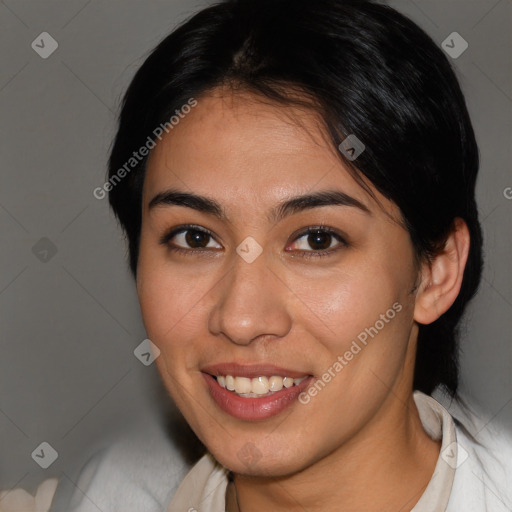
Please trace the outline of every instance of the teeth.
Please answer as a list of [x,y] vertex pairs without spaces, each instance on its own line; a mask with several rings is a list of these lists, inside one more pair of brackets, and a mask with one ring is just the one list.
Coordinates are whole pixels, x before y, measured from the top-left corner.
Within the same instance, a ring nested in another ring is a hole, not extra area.
[[282,389],[283,385],[283,378],[279,376],[272,376],[269,380],[269,389],[272,391],[278,391]]
[[272,376],[271,377],[261,376],[254,378],[241,377],[228,375],[226,376],[217,376],[216,379],[220,386],[234,392],[239,395],[245,397],[259,397],[271,394],[285,388],[289,388],[302,382],[307,376],[295,379],[290,377]]
[[288,378],[290,377],[285,377],[283,380],[283,385],[285,388],[289,388],[293,386],[294,382],[294,379]]
[[254,378],[253,378],[251,382],[251,391],[256,394],[259,395],[263,395],[269,392],[269,385],[268,378],[263,376],[255,378]]
[[251,379],[244,377],[237,377],[234,379],[235,385],[235,390],[237,394],[242,394],[249,393],[251,392],[252,382],[251,384]]
[[234,376],[226,376],[225,381],[227,390],[234,391],[235,389],[235,381],[233,377]]

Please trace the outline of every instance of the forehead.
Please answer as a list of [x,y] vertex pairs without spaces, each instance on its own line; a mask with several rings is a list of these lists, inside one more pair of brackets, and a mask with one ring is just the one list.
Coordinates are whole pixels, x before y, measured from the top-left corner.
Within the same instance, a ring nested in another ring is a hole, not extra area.
[[258,207],[285,199],[291,195],[303,194],[317,190],[339,188],[372,209],[371,198],[352,177],[328,139],[321,119],[313,110],[274,103],[248,92],[235,92],[216,90],[197,99],[197,105],[188,113],[181,116],[179,122],[157,144],[152,151],[148,162],[144,186],[144,201],[146,205],[157,194],[168,188],[179,188],[186,192],[216,197],[220,203]]

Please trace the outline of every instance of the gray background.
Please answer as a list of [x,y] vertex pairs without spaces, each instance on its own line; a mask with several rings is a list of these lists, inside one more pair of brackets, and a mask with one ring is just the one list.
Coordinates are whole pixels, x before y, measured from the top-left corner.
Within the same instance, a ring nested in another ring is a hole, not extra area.
[[[143,417],[160,422],[162,405],[167,403],[154,366],[145,367],[132,353],[145,337],[133,283],[127,269],[125,243],[106,202],[93,198],[92,189],[103,184],[109,146],[115,131],[116,114],[121,96],[144,56],[177,24],[208,1],[81,0],[52,1],[2,0],[0,4],[0,143],[1,151],[0,220],[1,224],[0,267],[1,354],[0,361],[0,490],[20,486],[32,491],[41,480],[63,473],[71,479],[94,450],[110,442],[123,429]],[[485,238],[486,265],[480,293],[468,311],[462,361],[462,392],[479,414],[481,429],[488,423],[512,425],[512,369],[511,218],[512,201],[503,192],[512,185],[511,165],[512,101],[512,1],[438,1],[402,0],[389,2],[422,26],[439,45],[456,30],[470,45],[454,63],[469,105],[481,152],[481,173],[478,185],[478,198]],[[58,450],[59,458],[46,470],[39,468],[30,455],[43,440]],[[31,42],[45,30],[60,44],[51,56],[43,60],[31,47]],[[48,238],[58,251],[53,256],[48,242],[40,239]]]

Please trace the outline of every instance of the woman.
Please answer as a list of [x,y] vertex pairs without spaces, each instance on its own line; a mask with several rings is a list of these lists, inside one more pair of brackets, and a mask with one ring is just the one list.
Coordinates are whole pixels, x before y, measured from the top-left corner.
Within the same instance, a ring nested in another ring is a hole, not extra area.
[[493,461],[495,445],[502,454],[511,447],[500,438],[479,444],[429,395],[438,388],[457,398],[458,380],[457,325],[480,280],[482,239],[475,199],[478,151],[463,95],[445,54],[420,28],[391,8],[369,1],[315,0],[242,0],[223,2],[205,9],[168,36],[144,62],[126,93],[109,165],[108,199],[126,234],[143,318],[165,388],[208,451],[190,471],[167,506],[168,511],[249,512],[257,510],[433,511],[510,510],[510,472]]
[[[161,353],[155,361],[167,390],[208,452],[184,479],[168,510],[277,510],[484,510],[487,505],[474,444],[430,395],[438,386],[457,396],[457,324],[480,279],[482,241],[474,195],[479,155],[462,93],[445,55],[417,26],[388,7],[368,1],[257,1],[222,2],[201,12],[163,41],[141,67],[127,92],[110,161],[111,181],[132,155],[133,149],[157,143],[110,191],[110,203],[128,236],[131,263],[148,336]],[[493,481],[486,483],[501,497],[505,491]]]

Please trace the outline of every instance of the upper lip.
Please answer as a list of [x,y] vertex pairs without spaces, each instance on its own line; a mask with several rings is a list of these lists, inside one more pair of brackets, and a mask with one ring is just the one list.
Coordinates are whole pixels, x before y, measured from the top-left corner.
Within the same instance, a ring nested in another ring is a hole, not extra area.
[[287,369],[270,364],[260,364],[244,365],[237,363],[227,362],[212,365],[208,365],[202,368],[202,372],[215,376],[224,376],[228,375],[245,377],[250,378],[255,378],[261,376],[277,376],[294,378],[298,378],[309,375],[309,372],[305,371],[299,371]]

